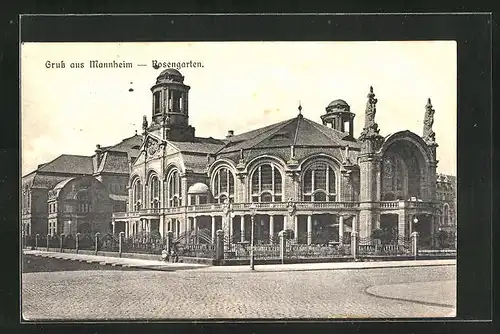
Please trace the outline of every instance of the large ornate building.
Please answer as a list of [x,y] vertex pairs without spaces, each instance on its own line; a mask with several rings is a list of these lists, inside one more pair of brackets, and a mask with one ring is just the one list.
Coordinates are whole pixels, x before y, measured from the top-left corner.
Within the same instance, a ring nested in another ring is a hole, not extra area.
[[302,243],[346,242],[354,230],[358,231],[362,243],[373,242],[373,231],[380,230],[388,232],[392,241],[404,243],[413,231],[418,231],[424,244],[433,244],[434,234],[442,227],[455,225],[455,190],[453,177],[436,176],[436,142],[432,127],[434,111],[429,98],[423,114],[424,124],[422,137],[406,129],[383,137],[375,120],[377,100],[371,86],[367,98],[363,131],[357,139],[353,131],[355,115],[344,100],[334,100],[328,105],[320,123],[303,117],[300,106],[296,117],[258,129],[239,134],[229,131],[225,139],[197,137],[189,121],[189,88],[179,70],[169,69],[162,71],[152,88],[152,111],[150,123],[144,115],[142,136],[136,135],[110,147],[98,147],[92,156],[62,155],[53,161],[38,166],[37,170],[22,178],[22,223],[27,233],[65,233],[124,232],[127,237],[157,232],[163,236],[171,230],[177,240],[188,242],[209,242],[214,239],[216,230],[220,229],[235,242],[249,240],[251,227],[250,206],[255,207],[255,237],[260,242],[274,242],[279,231],[286,229],[293,230],[296,241]]
[[179,70],[168,69],[161,72],[151,90],[153,100],[150,124],[144,115],[143,126],[143,141],[138,157],[132,164],[130,173],[128,211],[113,214],[114,231],[124,231],[127,236],[157,231],[162,235],[171,230],[177,239],[189,242],[198,231],[207,231],[213,240],[216,230],[221,229],[234,241],[248,241],[251,223],[249,208],[253,203],[256,207],[256,239],[271,243],[282,229],[292,229],[298,242],[311,243],[330,241],[343,242],[353,230],[358,231],[362,242],[371,242],[372,231],[379,229],[391,231],[393,240],[405,241],[412,231],[417,231],[429,244],[442,219],[440,205],[436,196],[436,142],[432,127],[434,111],[430,99],[425,107],[423,136],[405,130],[382,137],[375,119],[377,100],[371,86],[368,96],[363,131],[357,139],[353,132],[355,115],[344,100],[335,100],[328,105],[319,123],[302,116],[300,105],[298,115],[294,118],[241,134],[229,131],[225,139],[195,137],[195,130],[189,123],[189,88]]

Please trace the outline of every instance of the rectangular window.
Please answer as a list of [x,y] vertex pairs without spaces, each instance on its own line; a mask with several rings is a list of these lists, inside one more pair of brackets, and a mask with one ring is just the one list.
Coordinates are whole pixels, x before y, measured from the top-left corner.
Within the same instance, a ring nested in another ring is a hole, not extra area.
[[261,167],[261,191],[266,190],[272,190],[273,177],[272,174],[272,167],[269,165],[264,165],[262,166]]
[[199,204],[206,204],[207,202],[207,197],[205,196],[200,196],[199,199]]
[[321,189],[326,190],[326,166],[320,166],[322,167],[317,167],[314,172],[315,178],[314,180],[315,184],[315,189]]

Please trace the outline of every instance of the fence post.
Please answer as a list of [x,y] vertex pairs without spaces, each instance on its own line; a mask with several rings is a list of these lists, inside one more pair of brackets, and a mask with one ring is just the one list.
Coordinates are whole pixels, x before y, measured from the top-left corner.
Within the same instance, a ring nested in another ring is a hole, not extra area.
[[49,244],[50,236],[48,233],[46,237],[46,243],[47,241],[46,246],[46,250],[48,253],[49,249]]
[[418,237],[419,233],[415,231],[416,232],[412,232],[411,236],[412,240],[412,253],[414,257],[415,261],[418,255]]
[[168,230],[166,239],[166,243],[165,247],[168,255],[169,256],[171,255],[172,245],[173,232]]
[[222,230],[217,230],[216,233],[216,260],[219,261],[223,259],[224,259],[224,231]]
[[95,235],[95,255],[98,255],[98,246],[100,233],[98,232],[96,232]]
[[123,243],[124,232],[120,232],[119,235],[119,256],[121,259],[122,255],[122,251]]
[[280,253],[281,263],[284,264],[284,261],[286,253],[286,246],[285,231],[283,230],[278,233],[279,239]]
[[75,241],[75,251],[77,255],[79,251],[79,239],[80,233],[76,233],[75,238],[76,238]]
[[63,232],[60,236],[60,252],[63,253],[64,239],[65,235]]
[[38,232],[35,236],[35,250],[38,250],[38,240],[39,236]]
[[351,236],[351,252],[354,260],[357,261],[358,259],[358,232],[356,231],[352,231]]

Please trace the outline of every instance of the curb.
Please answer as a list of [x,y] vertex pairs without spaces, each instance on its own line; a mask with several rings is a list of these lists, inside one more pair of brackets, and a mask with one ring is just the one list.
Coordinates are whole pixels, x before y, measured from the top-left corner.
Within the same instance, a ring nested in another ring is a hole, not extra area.
[[419,304],[429,306],[433,306],[449,308],[455,309],[457,307],[452,305],[441,303],[427,302],[419,300],[404,298],[385,296],[373,293],[367,290],[375,286],[369,286],[364,289],[363,292],[368,295],[376,298],[380,298],[406,302]]
[[68,258],[55,255],[38,253],[39,254],[33,253],[35,254],[27,254],[32,256],[48,258],[71,261],[83,263],[93,264],[97,264],[103,266],[107,266],[118,267],[139,269],[143,270],[162,271],[166,271],[171,272],[179,270],[192,270],[201,269],[198,267],[188,267],[184,268],[180,267],[162,267],[157,265],[153,265],[147,266],[149,265],[134,264],[120,263],[110,262],[98,260],[88,259],[80,259]]
[[[286,268],[275,270],[264,269],[262,270],[256,268],[254,271],[249,270],[214,270],[212,269],[202,270],[202,268],[192,270],[194,271],[199,271],[209,273],[217,272],[224,273],[239,273],[239,272],[243,273],[260,272],[264,273],[277,272],[304,271],[315,271],[338,270],[364,270],[375,269],[398,268],[426,267],[449,266],[456,266],[456,264],[429,264],[425,265],[419,264],[421,265],[414,265],[392,266],[385,266],[369,267],[347,268],[341,268],[343,267],[337,268],[310,268],[286,269]],[[190,268],[185,270],[191,270]]]

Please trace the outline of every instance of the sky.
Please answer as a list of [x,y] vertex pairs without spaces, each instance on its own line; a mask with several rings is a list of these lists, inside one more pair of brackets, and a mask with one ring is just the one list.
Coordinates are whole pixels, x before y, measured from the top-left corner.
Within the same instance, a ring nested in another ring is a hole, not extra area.
[[[456,128],[457,100],[456,43],[452,41],[411,41],[375,42],[204,42],[118,43],[22,43],[21,48],[21,154],[23,175],[35,170],[39,164],[51,161],[62,154],[92,155],[97,144],[104,146],[113,145],[141,130],[143,114],[151,121],[152,97],[150,89],[159,73],[166,68],[153,69],[152,62],[200,62],[202,67],[188,67],[179,69],[191,89],[189,95],[189,123],[196,128],[196,136],[224,138],[228,130],[233,130],[236,134],[295,117],[301,103],[303,116],[321,124],[320,117],[329,103],[336,99],[345,99],[356,116],[354,122],[355,137],[359,136],[364,123],[364,113],[369,87],[373,86],[378,101],[376,119],[383,136],[402,130],[410,130],[421,136],[427,98],[431,98],[435,113],[434,129],[438,145],[438,172],[456,175]],[[90,68],[90,60],[102,62],[131,62],[132,68]],[[63,60],[65,68],[48,68],[47,62],[60,64]],[[71,68],[70,63],[83,63],[84,68]]]

